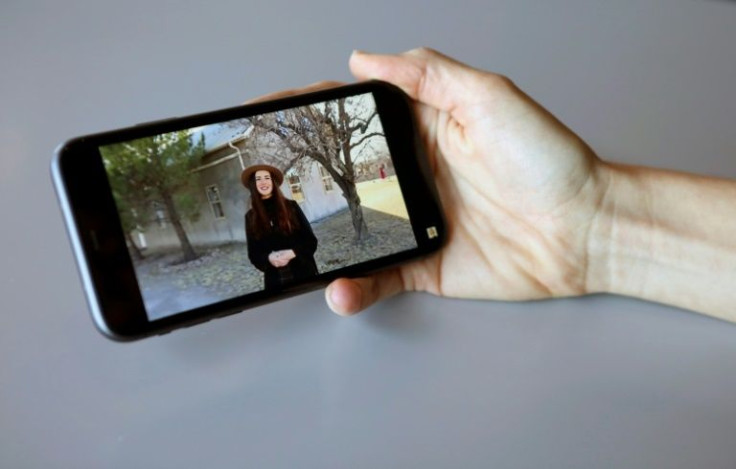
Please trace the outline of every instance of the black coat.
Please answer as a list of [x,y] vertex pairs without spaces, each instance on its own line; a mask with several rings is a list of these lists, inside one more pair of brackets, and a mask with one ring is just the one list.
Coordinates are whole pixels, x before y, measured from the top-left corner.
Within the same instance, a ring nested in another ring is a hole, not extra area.
[[[253,233],[253,226],[255,222],[255,212],[251,209],[245,214],[245,224],[249,259],[253,265],[264,273],[264,288],[269,289],[279,288],[303,279],[313,278],[318,273],[314,257],[318,242],[308,221],[296,201],[286,199],[287,209],[292,211],[293,219],[298,222],[296,228],[291,234],[284,234],[275,228],[258,240]],[[296,256],[286,266],[278,268],[273,266],[267,258],[273,251],[292,249]],[[275,224],[275,203],[272,199],[268,199],[263,201],[273,227]]]

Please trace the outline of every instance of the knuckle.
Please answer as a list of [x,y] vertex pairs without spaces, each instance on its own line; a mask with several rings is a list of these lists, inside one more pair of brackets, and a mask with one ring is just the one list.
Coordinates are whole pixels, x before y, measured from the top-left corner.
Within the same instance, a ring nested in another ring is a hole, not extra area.
[[436,56],[440,54],[434,49],[426,46],[421,46],[416,48],[415,48],[408,51],[407,54],[426,58]]
[[489,80],[496,88],[512,90],[517,88],[514,82],[510,77],[504,75],[490,72],[486,72]]

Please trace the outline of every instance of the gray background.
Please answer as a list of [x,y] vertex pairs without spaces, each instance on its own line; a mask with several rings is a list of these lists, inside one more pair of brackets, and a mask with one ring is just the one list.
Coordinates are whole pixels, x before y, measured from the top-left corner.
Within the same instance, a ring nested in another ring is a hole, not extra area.
[[39,1],[4,0],[0,8],[0,269],[0,467],[284,467],[736,468],[736,326],[673,308],[612,296],[513,304],[439,299],[421,294],[402,295],[349,320],[328,313],[320,291],[162,337],[124,345],[107,341],[92,327],[47,170],[55,144],[71,136],[172,116],[226,107],[259,94],[323,79],[350,79],[346,62],[351,48],[393,52],[427,44],[480,67],[507,74],[588,141],[604,158],[736,178],[736,5],[730,2],[662,1],[483,1],[263,2]]

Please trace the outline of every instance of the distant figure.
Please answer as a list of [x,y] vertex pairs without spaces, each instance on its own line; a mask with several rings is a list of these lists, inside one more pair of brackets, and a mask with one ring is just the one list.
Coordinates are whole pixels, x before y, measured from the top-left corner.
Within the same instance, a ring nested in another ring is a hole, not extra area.
[[379,171],[380,179],[383,180],[386,178],[385,165],[383,164],[381,164],[379,168]]
[[245,215],[245,226],[249,259],[254,266],[264,273],[264,289],[278,289],[299,280],[308,279],[318,274],[314,256],[318,242],[308,221],[297,203],[285,197],[279,188],[283,181],[283,173],[273,166],[261,164],[246,168],[241,174],[241,182],[251,193],[251,208]]

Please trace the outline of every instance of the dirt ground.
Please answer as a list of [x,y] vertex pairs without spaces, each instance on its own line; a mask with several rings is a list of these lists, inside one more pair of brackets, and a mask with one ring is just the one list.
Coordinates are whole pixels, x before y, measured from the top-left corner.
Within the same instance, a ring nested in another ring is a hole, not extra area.
[[[158,318],[199,306],[261,290],[263,286],[263,274],[253,267],[247,256],[246,243],[234,243],[213,247],[195,247],[200,256],[197,260],[187,263],[177,263],[180,254],[174,253],[151,256],[136,264],[136,272],[150,318]],[[364,215],[369,232],[368,238],[358,245],[353,240],[354,233],[349,212],[345,210],[311,225],[318,240],[318,247],[315,257],[319,272],[327,272],[349,265],[416,247],[416,242],[410,225],[407,219],[363,206]],[[389,209],[397,204],[390,204],[391,197],[366,197],[374,207]],[[379,181],[375,185],[384,184],[383,190],[390,189],[391,181]],[[375,194],[383,193],[377,186]]]

